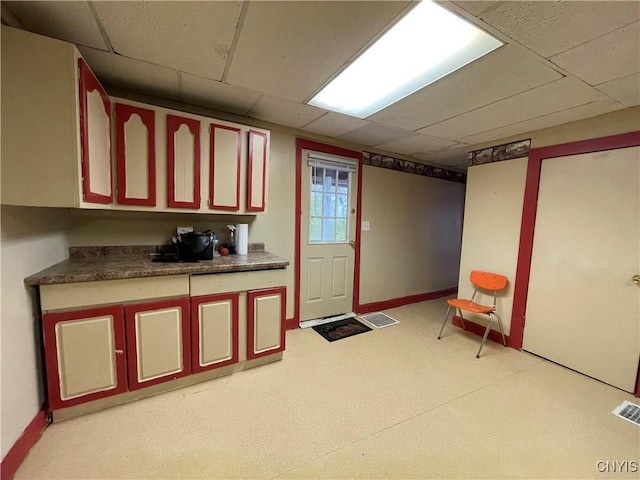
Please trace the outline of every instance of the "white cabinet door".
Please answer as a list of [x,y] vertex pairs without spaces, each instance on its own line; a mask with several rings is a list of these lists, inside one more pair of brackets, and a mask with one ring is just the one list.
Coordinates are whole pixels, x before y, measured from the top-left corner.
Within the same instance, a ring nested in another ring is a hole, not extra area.
[[110,204],[113,200],[112,190],[111,159],[111,104],[108,96],[84,60],[78,58],[80,101],[79,105],[82,173],[82,183],[83,201],[90,203],[99,203]]
[[286,290],[284,287],[247,291],[247,356],[248,360],[283,351],[285,347],[285,332]]
[[116,133],[117,182],[117,204],[148,206],[156,206],[156,166],[155,131],[155,114],[154,110],[116,102],[115,107]]
[[190,341],[189,298],[178,299],[125,306],[125,317],[127,340],[127,357],[129,377],[129,388],[133,390],[160,383],[188,375],[190,371]]
[[238,332],[239,326],[238,315],[239,293],[225,293],[195,297],[191,298],[192,332],[192,371],[195,373],[237,363],[239,357]]
[[266,194],[268,147],[268,139],[266,133],[250,130],[248,136],[249,145],[248,154],[247,189],[247,203],[246,210],[249,212],[264,212],[266,207]]
[[168,207],[194,209],[199,209],[201,205],[201,171],[200,120],[168,114],[166,118],[167,152],[167,159]]
[[242,152],[241,143],[242,132],[240,128],[211,123],[210,128],[210,162],[209,209],[236,212],[240,209],[240,193],[241,159]]
[[126,391],[125,342],[123,311],[121,306],[115,306],[47,314],[43,314],[43,321],[47,383],[49,395],[49,407],[53,409],[64,408]]

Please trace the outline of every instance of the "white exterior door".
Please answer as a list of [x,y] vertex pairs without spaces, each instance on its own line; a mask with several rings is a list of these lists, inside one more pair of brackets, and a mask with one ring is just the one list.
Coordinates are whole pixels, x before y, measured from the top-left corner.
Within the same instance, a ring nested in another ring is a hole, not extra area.
[[352,159],[305,151],[302,184],[301,260],[300,317],[301,321],[338,315],[352,311],[353,301],[357,184],[357,162]]
[[634,284],[633,277],[640,273],[640,146],[594,153],[548,159],[542,163],[523,345],[524,349],[629,392],[634,392],[640,350],[640,285]]

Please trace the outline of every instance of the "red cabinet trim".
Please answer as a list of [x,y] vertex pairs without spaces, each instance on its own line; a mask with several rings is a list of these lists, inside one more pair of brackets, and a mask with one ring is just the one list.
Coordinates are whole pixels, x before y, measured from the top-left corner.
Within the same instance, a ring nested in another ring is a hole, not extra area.
[[[210,128],[210,188],[209,205],[210,209],[226,210],[231,211],[238,211],[240,207],[240,183],[241,161],[241,129],[223,125],[211,123]],[[215,198],[214,178],[215,178],[215,129],[222,129],[232,131],[237,133],[237,163],[236,186],[236,194],[235,205],[227,205],[217,204]]]
[[[225,293],[212,295],[200,296],[191,298],[191,327],[192,337],[191,341],[192,361],[192,372],[197,373],[237,363],[239,359],[239,293]],[[214,363],[210,365],[201,366],[199,362],[200,334],[199,309],[199,305],[222,300],[231,300],[232,310],[232,355],[230,359]]]
[[[116,131],[117,180],[118,189],[117,192],[117,200],[119,204],[150,206],[156,206],[156,162],[155,139],[155,111],[139,107],[117,103],[115,107]],[[147,181],[148,189],[148,194],[147,198],[128,197],[126,189],[126,163],[125,126],[133,114],[137,114],[147,129],[148,175]]]
[[[191,354],[190,345],[189,297],[139,304],[129,305],[125,306],[125,321],[127,352],[127,361],[129,385],[129,390],[134,390],[154,385],[186,376],[190,374],[190,362]],[[183,370],[180,372],[174,373],[142,382],[138,382],[138,366],[135,318],[135,314],[142,311],[153,311],[177,306],[181,308],[182,345],[183,351],[182,350]]]
[[[80,135],[81,139],[81,159],[83,199],[87,202],[105,204],[109,204],[113,202],[113,197],[112,188],[109,195],[105,195],[92,192],[90,182],[90,168],[88,130],[87,93],[92,91],[97,90],[101,96],[105,111],[109,120],[109,131],[111,131],[111,104],[108,96],[84,60],[80,58],[78,59],[79,79]],[[109,185],[112,185],[111,169],[109,174]],[[109,145],[109,157],[111,157],[111,148]]]
[[[200,122],[196,120],[168,114],[166,118],[167,128],[167,150],[168,170],[167,174],[168,184],[168,207],[197,209],[200,208],[200,138]],[[194,193],[192,202],[182,201],[175,200],[175,133],[183,124],[187,126],[194,137],[194,149],[193,153],[194,171]]]
[[[49,408],[53,410],[72,406],[125,392],[127,388],[126,373],[126,365],[124,352],[125,348],[125,338],[123,310],[121,306],[112,306],[99,308],[55,313],[43,314],[43,325],[45,352],[45,360],[47,375],[47,383],[49,402]],[[61,399],[60,384],[60,374],[58,370],[58,349],[56,333],[56,325],[60,322],[101,316],[113,316],[114,348],[123,353],[114,353],[116,366],[117,384],[116,388],[89,394],[66,400]]]
[[[265,289],[255,290],[247,292],[247,348],[247,359],[250,360],[280,352],[285,351],[286,327],[285,323],[286,317],[286,287],[277,287]],[[254,351],[255,339],[255,304],[254,300],[259,297],[272,295],[279,294],[281,303],[280,308],[281,321],[280,338],[280,346],[276,348],[257,353]]]
[[[248,170],[247,195],[247,211],[265,211],[266,180],[266,166],[267,144],[267,135],[264,133],[251,130],[249,132]],[[263,137],[264,141],[263,158],[255,161],[262,161],[263,166],[262,173],[262,196],[260,206],[253,206],[252,190],[253,178],[253,164],[254,160],[253,141],[254,136],[259,136]]]

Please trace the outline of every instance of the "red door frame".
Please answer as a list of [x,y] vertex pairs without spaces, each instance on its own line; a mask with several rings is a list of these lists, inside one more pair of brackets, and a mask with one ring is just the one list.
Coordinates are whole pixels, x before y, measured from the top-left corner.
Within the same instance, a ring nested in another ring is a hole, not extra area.
[[352,158],[358,161],[356,209],[356,229],[354,271],[353,303],[352,307],[354,312],[358,310],[360,283],[359,275],[360,271],[361,212],[362,196],[362,152],[356,151],[334,146],[303,138],[296,138],[296,166],[295,215],[295,242],[294,275],[294,318],[288,321],[287,329],[298,328],[300,317],[300,299],[301,265],[302,189],[303,155],[303,150],[308,150]]
[[[529,283],[537,206],[542,161],[554,158],[631,147],[640,146],[640,132],[636,131],[617,135],[533,149],[529,153],[524,196],[519,248],[514,288],[514,296],[509,341],[509,346],[521,350],[523,341],[526,307]],[[640,377],[636,383],[636,396],[640,396]]]

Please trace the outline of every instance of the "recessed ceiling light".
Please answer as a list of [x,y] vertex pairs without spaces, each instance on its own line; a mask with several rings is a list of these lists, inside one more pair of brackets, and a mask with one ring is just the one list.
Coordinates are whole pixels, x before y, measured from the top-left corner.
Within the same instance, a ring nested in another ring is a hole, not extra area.
[[440,6],[428,0],[423,0],[308,102],[312,105],[360,118],[365,118],[500,47],[503,43]]

